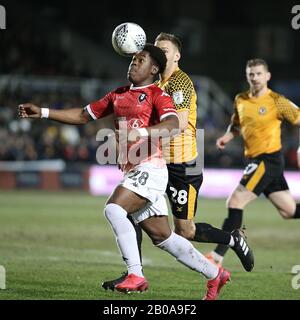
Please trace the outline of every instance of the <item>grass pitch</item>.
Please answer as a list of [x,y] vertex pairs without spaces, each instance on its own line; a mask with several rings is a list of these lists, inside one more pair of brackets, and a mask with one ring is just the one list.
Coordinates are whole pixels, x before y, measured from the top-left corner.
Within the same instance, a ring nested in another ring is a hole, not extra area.
[[[145,234],[143,243],[144,271],[150,283],[150,290],[142,294],[125,295],[120,293],[105,291],[99,287],[103,280],[113,278],[125,270],[109,225],[102,213],[105,198],[92,196],[84,193],[74,192],[62,192],[58,193],[31,191],[20,191],[16,192],[1,192],[0,197],[0,264],[6,268],[6,290],[0,290],[0,300],[25,299],[86,299],[109,300],[119,299],[126,300],[146,299],[157,300],[186,299],[201,299],[205,291],[205,279],[174,260],[174,258],[154,247]],[[221,292],[220,299],[300,299],[300,290],[292,289],[292,267],[300,264],[300,221],[284,221],[265,198],[253,202],[245,211],[245,223],[249,243],[255,254],[255,267],[252,273],[245,272],[234,253],[229,250],[224,265],[232,271],[232,281]],[[226,214],[225,200],[209,200],[200,198],[196,220],[210,223],[220,227]],[[212,249],[214,245],[193,243],[203,253]],[[300,278],[296,283],[300,283]]]

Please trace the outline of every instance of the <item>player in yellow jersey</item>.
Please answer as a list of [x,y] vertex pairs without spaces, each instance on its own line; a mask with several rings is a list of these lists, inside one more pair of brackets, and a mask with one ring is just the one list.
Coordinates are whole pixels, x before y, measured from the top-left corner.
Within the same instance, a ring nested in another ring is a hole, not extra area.
[[[175,105],[179,120],[180,135],[171,140],[169,144],[164,148],[164,154],[167,164],[169,178],[166,192],[169,199],[174,220],[175,232],[189,240],[200,242],[212,243],[216,243],[230,246],[238,256],[246,271],[251,271],[254,265],[254,260],[252,252],[248,246],[244,237],[238,230],[234,230],[232,233],[218,229],[207,223],[195,223],[193,219],[196,213],[198,194],[203,180],[201,168],[196,173],[188,174],[187,169],[193,169],[197,170],[196,162],[197,154],[196,129],[197,107],[197,96],[192,81],[188,75],[179,68],[178,63],[180,59],[181,43],[177,37],[171,34],[161,33],[156,38],[155,45],[159,47],[165,52],[167,59],[167,65],[165,71],[161,74],[158,82],[158,86],[171,96]],[[122,281],[127,274],[124,274],[119,278],[102,283],[102,288],[114,290],[115,285]],[[141,244],[142,240],[141,231],[135,227],[140,255],[141,253]]]
[[[241,135],[244,142],[244,149],[245,157],[249,159],[249,163],[245,169],[244,174],[239,184],[227,200],[228,216],[225,220],[223,226],[223,230],[229,231],[240,228],[242,224],[242,217],[243,211],[247,204],[254,200],[262,193],[267,197],[276,208],[282,217],[286,219],[295,219],[300,218],[300,204],[295,202],[291,195],[288,185],[283,174],[284,164],[283,156],[281,152],[281,124],[284,119],[295,125],[300,125],[300,109],[293,103],[281,95],[268,88],[268,82],[271,77],[267,63],[261,59],[252,59],[247,62],[246,69],[246,76],[250,87],[248,91],[237,95],[234,102],[234,112],[230,124],[226,133],[217,140],[216,144],[219,149],[224,149],[229,142],[235,137]],[[229,247],[222,245],[218,245],[214,251],[206,256],[218,263],[222,263],[223,258]],[[298,152],[299,168],[300,166],[300,146]]]
[[193,220],[196,213],[198,193],[203,179],[200,167],[197,174],[187,175],[187,168],[193,168],[196,164],[197,151],[196,132],[197,108],[197,96],[192,81],[188,75],[180,69],[178,63],[180,59],[181,43],[177,37],[171,34],[161,33],[156,37],[155,44],[163,50],[167,57],[167,66],[165,72],[161,75],[157,85],[170,95],[173,99],[179,119],[181,134],[170,141],[170,144],[164,148],[164,156],[167,161],[167,165],[169,174],[169,179],[166,192],[169,199],[173,215],[175,228],[175,232],[190,240],[194,240],[197,233],[202,236],[202,230],[198,230]]

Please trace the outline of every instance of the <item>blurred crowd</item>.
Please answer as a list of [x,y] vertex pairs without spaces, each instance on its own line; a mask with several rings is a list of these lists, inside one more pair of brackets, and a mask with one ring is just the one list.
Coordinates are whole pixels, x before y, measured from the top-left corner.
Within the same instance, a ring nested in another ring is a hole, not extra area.
[[[97,122],[91,122],[84,126],[69,126],[46,120],[39,121],[21,120],[17,118],[17,107],[19,103],[30,102],[43,106],[47,106],[58,109],[84,106],[90,101],[85,101],[80,94],[69,93],[58,91],[51,91],[44,93],[39,91],[26,93],[16,88],[12,91],[0,85],[0,161],[56,159],[62,159],[68,162],[89,163],[96,163],[96,151],[100,142],[96,141],[96,136],[99,126]],[[9,32],[1,32],[0,49],[1,53],[0,64],[0,79],[3,74],[33,75],[44,76],[92,77],[86,69],[78,69],[78,65],[72,61],[62,45],[58,45],[58,40],[55,31],[50,32],[47,28],[54,26],[50,24],[35,23],[34,16],[29,16],[30,12],[17,22],[9,26]],[[232,143],[223,152],[217,150],[215,146],[216,139],[223,134],[230,119],[227,114],[222,128],[214,122],[213,117],[209,116],[199,121],[199,127],[205,129],[205,167],[240,167],[244,166],[242,140],[238,139]],[[283,125],[283,148],[286,158],[287,167],[296,169],[296,152],[299,136],[297,129],[287,125]],[[201,109],[201,92],[198,101]],[[47,41],[44,40],[47,34]],[[38,27],[39,32],[35,32]]]
[[29,99],[21,95],[11,95],[1,91],[0,96],[0,160],[4,161],[27,160],[62,159],[68,162],[73,161],[91,163],[96,161],[95,157],[97,148],[100,143],[96,141],[97,125],[96,121],[84,126],[76,126],[64,125],[53,121],[45,120],[39,121],[24,119],[18,119],[17,110],[18,104],[29,101],[43,106],[47,105],[57,109],[84,106],[86,103],[79,97],[58,94],[38,95],[34,96]]
[[[85,106],[88,102],[83,100],[80,96],[59,93],[35,94],[30,97],[24,95],[16,92],[12,94],[7,91],[0,91],[0,161],[62,159],[69,163],[74,162],[86,164],[96,163],[96,151],[100,144],[96,139],[96,135],[99,129],[99,122],[93,121],[83,126],[64,125],[50,120],[43,120],[39,121],[24,119],[18,119],[17,110],[18,104],[29,101],[42,106],[50,106],[57,109]],[[215,144],[217,138],[224,133],[224,128],[216,128],[211,121],[205,119],[204,123],[205,147],[204,145],[205,158],[205,166],[226,168],[231,167],[242,167],[244,164],[242,143],[241,139],[237,139],[232,143],[222,152],[216,149]],[[287,167],[292,168],[296,168],[296,150],[298,143],[298,130],[288,125],[283,125],[283,143]]]

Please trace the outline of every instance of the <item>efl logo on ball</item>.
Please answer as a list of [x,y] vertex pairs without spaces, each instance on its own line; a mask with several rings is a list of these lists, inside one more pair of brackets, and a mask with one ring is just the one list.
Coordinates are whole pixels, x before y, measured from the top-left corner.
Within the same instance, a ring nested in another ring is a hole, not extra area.
[[142,27],[135,23],[127,22],[128,23],[123,23],[117,26],[114,30],[112,36],[112,44],[115,51],[119,54],[123,56],[132,56],[137,52],[143,49],[146,43],[146,36],[145,32]]

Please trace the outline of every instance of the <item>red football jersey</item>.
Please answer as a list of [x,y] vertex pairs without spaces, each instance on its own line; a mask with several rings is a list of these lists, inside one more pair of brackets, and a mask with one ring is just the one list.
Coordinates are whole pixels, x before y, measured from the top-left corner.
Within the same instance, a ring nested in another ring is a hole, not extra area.
[[[125,86],[117,89],[109,93],[101,99],[95,102],[90,103],[86,108],[91,117],[96,120],[104,117],[110,114],[114,113],[116,120],[117,129],[125,123],[128,129],[143,128],[154,125],[169,115],[177,115],[172,98],[154,84],[146,86],[142,87]],[[120,152],[122,160],[123,168],[126,172],[135,165],[146,161],[154,163],[158,166],[163,166],[165,163],[162,157],[160,139],[154,139],[150,137],[139,141],[133,145],[127,147],[126,153],[126,157]],[[147,144],[147,148],[143,147]]]

